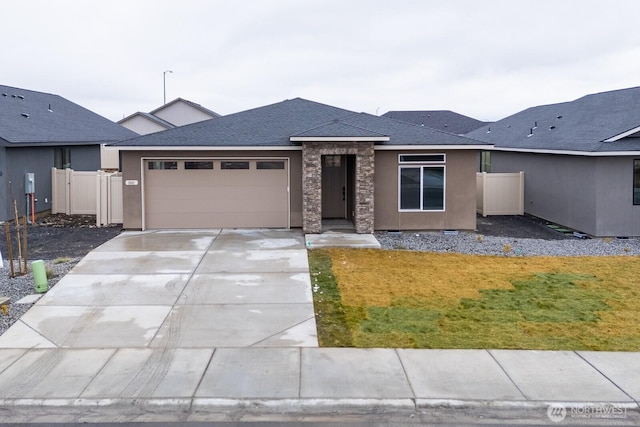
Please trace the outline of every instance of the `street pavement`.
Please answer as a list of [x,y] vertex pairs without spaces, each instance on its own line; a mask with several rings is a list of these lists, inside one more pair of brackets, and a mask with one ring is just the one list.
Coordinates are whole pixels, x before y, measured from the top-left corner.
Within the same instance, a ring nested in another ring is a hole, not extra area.
[[0,337],[0,422],[178,422],[260,420],[362,422],[391,424],[510,422],[541,424],[596,423],[600,425],[636,425],[640,423],[640,353],[569,351],[368,349],[318,347],[306,248],[352,243],[360,246],[368,243],[336,233],[329,237],[306,236],[296,230],[226,230],[126,232],[91,252],[8,331]]

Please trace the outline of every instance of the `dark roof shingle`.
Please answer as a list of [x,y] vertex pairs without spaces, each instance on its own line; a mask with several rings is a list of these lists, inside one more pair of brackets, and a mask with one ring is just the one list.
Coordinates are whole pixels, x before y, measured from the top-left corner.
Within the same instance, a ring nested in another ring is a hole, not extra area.
[[359,113],[299,98],[293,99],[224,116],[217,119],[200,122],[175,128],[113,144],[117,146],[161,147],[168,146],[292,146],[290,138],[297,136],[319,136],[326,137],[355,136],[389,136],[390,140],[382,145],[477,145],[482,143],[468,138],[424,127],[363,113]]
[[471,132],[466,136],[495,144],[495,148],[505,148],[523,150],[575,151],[589,152],[640,151],[640,138],[625,138],[615,142],[605,142],[606,140],[634,129],[640,127],[640,87],[630,88],[587,95],[573,101],[532,107]]

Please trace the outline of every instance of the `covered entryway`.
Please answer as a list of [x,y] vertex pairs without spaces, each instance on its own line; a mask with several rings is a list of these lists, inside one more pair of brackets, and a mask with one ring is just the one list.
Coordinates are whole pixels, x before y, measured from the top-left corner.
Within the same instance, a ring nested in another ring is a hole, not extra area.
[[323,222],[326,220],[340,220],[353,221],[354,213],[355,187],[354,183],[355,175],[355,155],[322,155],[322,216]]
[[261,159],[197,158],[195,159],[145,159],[143,163],[144,169],[144,228],[149,229],[176,228],[176,229],[238,227],[289,228],[289,160],[282,158],[269,158]]

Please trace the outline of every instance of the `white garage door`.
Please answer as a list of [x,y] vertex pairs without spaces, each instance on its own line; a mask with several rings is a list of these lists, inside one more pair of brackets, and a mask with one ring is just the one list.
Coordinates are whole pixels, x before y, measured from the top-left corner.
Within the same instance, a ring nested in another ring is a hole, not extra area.
[[288,228],[289,222],[288,159],[173,159],[171,160],[146,160],[144,164],[145,218],[145,228],[152,229],[176,228],[266,227],[271,228]]

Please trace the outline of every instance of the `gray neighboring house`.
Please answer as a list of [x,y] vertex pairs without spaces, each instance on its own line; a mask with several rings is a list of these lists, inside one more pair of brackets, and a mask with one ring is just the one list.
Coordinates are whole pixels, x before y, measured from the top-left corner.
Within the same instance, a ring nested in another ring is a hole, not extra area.
[[471,138],[494,144],[490,152],[490,172],[525,172],[525,212],[530,214],[594,236],[640,236],[640,87],[591,94],[569,102],[533,107],[466,134]]
[[416,110],[408,111],[389,111],[381,116],[384,117],[409,123],[460,135],[464,135],[489,123],[485,122],[448,110],[426,110],[422,111]]
[[35,213],[51,210],[52,193],[51,182],[51,167],[97,171],[101,166],[101,144],[118,141],[136,136],[133,132],[99,115],[57,95],[7,86],[0,86],[0,221],[15,218],[13,200],[17,201],[19,215],[26,214],[25,173],[35,173]]
[[388,230],[445,229],[476,229],[475,184],[479,152],[489,145],[468,138],[420,126],[297,98],[112,144],[120,150],[124,183],[124,228],[131,229],[250,227],[300,228],[309,233],[321,233],[325,219],[351,222],[357,233],[369,233],[376,229]]

